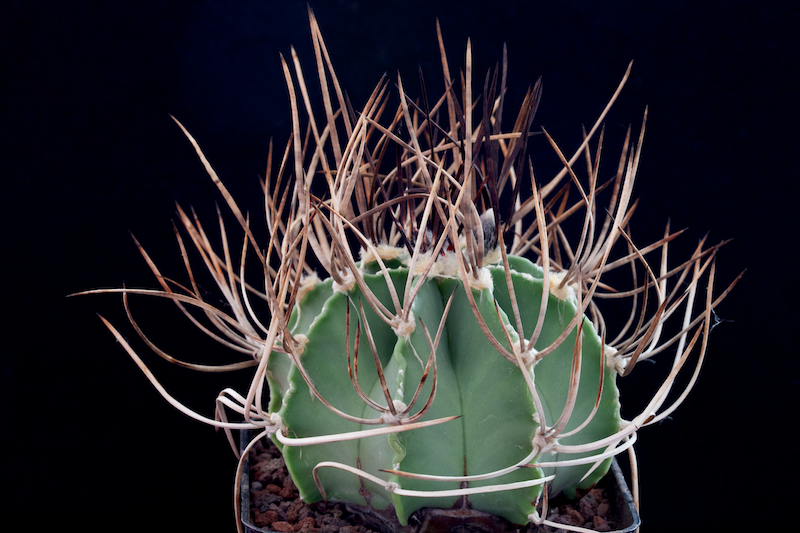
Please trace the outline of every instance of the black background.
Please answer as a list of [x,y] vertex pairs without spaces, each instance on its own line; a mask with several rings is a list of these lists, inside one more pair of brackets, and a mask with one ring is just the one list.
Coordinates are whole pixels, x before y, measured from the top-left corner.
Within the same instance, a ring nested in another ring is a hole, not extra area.
[[[3,520],[41,530],[77,527],[84,531],[128,529],[234,531],[231,495],[235,463],[223,435],[178,413],[159,396],[94,315],[101,312],[131,336],[118,296],[66,298],[69,293],[97,287],[156,286],[127,232],[132,231],[166,272],[180,277],[182,268],[171,228],[176,202],[191,206],[212,226],[218,194],[170,114],[180,119],[194,135],[236,198],[256,215],[259,211],[258,175],[263,176],[269,138],[282,147],[290,131],[288,99],[278,57],[294,45],[309,73],[313,65],[305,2],[4,2],[0,19],[0,145],[2,272],[1,412]],[[503,42],[508,43],[510,102],[519,104],[527,86],[542,74],[545,93],[534,125],[543,126],[566,148],[579,143],[581,124],[591,125],[633,58],[633,75],[607,121],[608,173],[629,122],[637,129],[646,104],[651,112],[636,192],[643,202],[633,221],[636,242],[658,238],[668,217],[676,227],[688,227],[683,250],[689,250],[708,230],[711,241],[734,238],[719,254],[718,286],[728,285],[743,268],[749,270],[733,294],[716,311],[722,321],[713,331],[707,361],[694,392],[669,421],[642,431],[638,445],[645,531],[696,531],[716,525],[778,527],[791,517],[775,503],[794,495],[797,473],[795,432],[800,384],[796,302],[798,143],[797,9],[788,2],[460,2],[407,0],[402,2],[333,1],[313,3],[341,82],[358,108],[383,73],[400,74],[416,95],[418,64],[431,87],[442,89],[434,20],[440,18],[452,68],[462,63],[465,40],[471,37],[477,71],[483,73],[501,58]],[[209,376],[173,367],[139,346],[146,361],[170,392],[196,410],[212,417],[215,394],[228,384],[242,390],[248,374]],[[175,354],[198,361],[232,360],[181,323],[166,303],[136,300],[134,309]],[[633,403],[669,364],[666,353],[661,363],[640,366],[621,386]],[[539,143],[540,180],[556,167],[550,153]]]

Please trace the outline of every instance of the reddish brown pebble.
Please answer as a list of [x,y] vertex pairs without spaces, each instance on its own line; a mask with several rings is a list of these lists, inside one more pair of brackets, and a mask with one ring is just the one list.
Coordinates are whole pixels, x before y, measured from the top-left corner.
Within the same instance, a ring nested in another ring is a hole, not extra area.
[[593,516],[593,523],[595,530],[599,532],[603,532],[610,531],[611,529],[607,521],[599,516]]
[[278,517],[277,512],[270,510],[262,513],[255,509],[254,516],[255,524],[260,527],[267,526],[271,525],[273,522],[277,521]]
[[279,533],[293,533],[293,526],[285,521],[277,521],[270,524],[273,530]]
[[308,517],[303,519],[295,525],[293,529],[294,533],[312,533],[315,531],[319,531],[315,527],[315,521],[313,517]]
[[563,507],[564,515],[569,517],[569,521],[564,524],[580,526],[584,524],[584,519],[581,513],[577,510],[571,507]]
[[293,501],[285,512],[289,521],[297,521],[308,516],[307,505],[302,501]]

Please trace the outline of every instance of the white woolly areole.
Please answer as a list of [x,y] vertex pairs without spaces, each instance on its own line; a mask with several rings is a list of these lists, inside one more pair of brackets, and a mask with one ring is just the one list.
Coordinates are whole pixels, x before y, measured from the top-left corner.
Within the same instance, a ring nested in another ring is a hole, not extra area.
[[493,289],[493,279],[490,272],[487,268],[481,267],[477,273],[477,277],[469,276],[469,282],[470,288],[477,290],[489,289],[491,292]]
[[413,312],[409,310],[408,319],[404,321],[398,314],[393,318],[390,324],[395,334],[400,338],[409,338],[414,331],[416,326],[415,317]]
[[436,267],[438,270],[438,275],[448,277],[459,277],[459,264],[455,253],[449,252],[438,258]]
[[[431,270],[429,276],[446,277],[457,278],[461,279],[461,273],[458,259],[456,254],[461,252],[451,252],[437,258],[436,263]],[[471,288],[477,290],[489,289],[491,292],[493,289],[493,279],[490,271],[487,268],[483,267],[477,271],[477,277],[470,275],[467,276]],[[425,267],[424,260],[422,266],[417,265],[415,268],[415,274],[420,274]]]
[[551,272],[549,276],[549,292],[558,299],[571,301],[577,305],[577,298],[574,284],[564,284],[562,287],[561,284],[567,272]]
[[513,347],[515,352],[519,354],[522,361],[527,369],[530,369],[537,361],[536,356],[539,352],[533,346],[533,342],[527,342],[526,350],[522,351],[521,348],[522,341],[520,340],[515,343]]
[[282,419],[278,413],[266,413],[265,420],[268,426],[274,427],[275,431],[280,431],[286,428],[285,427]]
[[298,357],[304,353],[306,345],[309,341],[308,337],[304,334],[293,335],[294,343],[294,355]]
[[313,289],[321,281],[315,272],[312,272],[311,274],[303,276],[300,281],[296,297],[296,302],[299,303],[304,299],[305,295]]
[[485,253],[484,258],[484,264],[488,264],[493,265],[502,263],[502,254],[499,246]]
[[382,413],[380,418],[384,424],[389,424],[396,425],[400,423],[405,415],[407,410],[406,404],[400,400],[395,399],[392,403],[397,414],[394,415],[388,410]]
[[539,426],[536,431],[535,435],[532,442],[535,447],[537,446],[541,455],[549,454],[554,455],[558,452],[553,448],[558,444],[558,440],[556,437],[552,436],[547,437],[542,434],[542,426]]
[[402,259],[403,257],[408,255],[404,247],[395,247],[384,243],[380,243],[369,249],[360,248],[360,257],[362,264],[377,262],[378,258],[382,260]]
[[339,283],[334,279],[332,283],[332,286],[334,293],[343,293],[348,294],[354,287],[356,282],[354,274],[348,269],[344,271],[339,273],[339,276],[343,282]]
[[[421,276],[431,259],[431,250],[423,253],[418,253],[416,256],[416,260],[412,274],[414,276]],[[437,258],[428,273],[428,277],[435,277],[442,276],[444,266],[440,258]],[[406,266],[410,266],[411,261],[409,259],[405,262]]]
[[611,346],[605,344],[604,349],[604,353],[606,360],[606,364],[608,368],[615,371],[621,376],[625,371],[628,363],[627,359],[619,356],[618,350]]

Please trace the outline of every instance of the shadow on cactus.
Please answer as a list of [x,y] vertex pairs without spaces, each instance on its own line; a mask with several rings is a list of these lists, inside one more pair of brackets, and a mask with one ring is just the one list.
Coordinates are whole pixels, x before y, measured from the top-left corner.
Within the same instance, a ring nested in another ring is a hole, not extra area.
[[[224,309],[206,301],[187,259],[188,284],[170,281],[141,250],[161,289],[101,289],[84,293],[121,293],[133,328],[159,355],[189,368],[213,371],[255,368],[249,391],[222,390],[213,420],[187,409],[165,391],[120,333],[103,320],[162,395],[189,416],[227,431],[249,428],[276,441],[303,499],[309,503],[325,498],[384,509],[392,508],[403,526],[420,507],[467,507],[499,516],[515,524],[546,523],[548,497],[590,487],[607,472],[612,457],[627,451],[636,472],[632,446],[640,429],[670,415],[691,390],[704,358],[714,307],[732,288],[713,294],[716,246],[700,241],[691,257],[676,265],[667,259],[670,244],[680,233],[667,230],[659,241],[640,248],[630,238],[631,194],[640,159],[644,128],[627,133],[620,158],[605,172],[600,163],[604,117],[622,89],[631,67],[579,146],[566,154],[546,131],[531,131],[542,90],[539,80],[528,91],[510,129],[505,127],[506,62],[476,81],[468,42],[464,70],[453,73],[438,32],[445,94],[431,99],[421,79],[419,97],[409,98],[403,80],[381,79],[364,106],[355,110],[341,88],[313,13],[310,18],[321,104],[310,101],[304,72],[295,53],[282,63],[292,111],[293,134],[281,157],[270,156],[271,174],[263,182],[269,242],[256,242],[249,218],[242,213],[187,130],[183,129],[245,234],[236,258],[220,216],[221,246],[216,249],[197,219],[178,208],[182,227],[225,299]],[[171,299],[206,336],[247,356],[240,364],[209,368],[176,360],[150,342],[127,307],[132,293]],[[637,363],[668,350],[674,353],[671,370],[644,409],[630,420],[622,420],[616,378],[628,376]],[[562,170],[545,182],[533,174],[530,139],[540,134],[561,162]],[[611,300],[628,300],[629,316],[618,331],[608,332],[600,307]],[[605,284],[603,274],[620,270],[625,287]],[[683,367],[691,375],[678,392],[671,389]],[[247,278],[245,264],[256,256],[262,267]],[[266,302],[270,313],[258,317],[253,302]],[[175,234],[186,258],[184,237]],[[577,219],[572,235],[565,222]],[[663,329],[670,318],[678,327]],[[242,420],[229,421],[230,411]]]

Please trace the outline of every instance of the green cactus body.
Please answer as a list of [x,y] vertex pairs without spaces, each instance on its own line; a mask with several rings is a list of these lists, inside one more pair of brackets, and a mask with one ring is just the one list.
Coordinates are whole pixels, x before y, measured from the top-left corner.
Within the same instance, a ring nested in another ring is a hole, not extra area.
[[[426,278],[411,307],[417,326],[407,339],[399,336],[366,305],[362,305],[392,399],[410,405],[421,379],[431,350],[420,321],[433,333],[439,327],[448,299],[453,296],[442,337],[436,348],[436,388],[434,401],[422,421],[460,414],[458,419],[434,426],[356,440],[298,447],[281,446],[288,467],[302,497],[309,502],[322,499],[311,472],[323,460],[347,464],[412,490],[428,491],[460,488],[459,481],[420,480],[383,472],[387,469],[442,476],[469,476],[493,472],[521,462],[531,453],[540,418],[520,367],[500,355],[479,326],[460,277],[439,275]],[[356,331],[363,296],[357,285],[346,293],[334,289],[330,278],[306,291],[295,308],[290,323],[292,335],[308,338],[300,360],[319,395],[337,409],[354,416],[372,419],[380,415],[358,396],[348,371],[346,335],[350,334],[350,358],[354,355]],[[299,370],[285,354],[274,352],[269,363],[270,411],[280,413],[288,437],[318,436],[367,429],[365,425],[343,419],[313,395]],[[579,398],[564,430],[568,432],[589,418],[596,402],[601,372],[605,373],[601,400],[589,423],[560,443],[576,444],[600,440],[620,429],[619,404],[614,372],[606,367],[600,339],[584,316]],[[423,507],[451,508],[459,498],[400,496],[349,472],[326,467],[318,472],[328,498],[386,509],[391,503],[404,526],[412,512]],[[552,425],[566,405],[577,327],[556,349],[529,369],[543,406],[545,420]],[[474,301],[489,330],[499,343],[517,342],[511,299],[502,265],[487,266],[492,286],[472,290]],[[472,508],[500,516],[516,524],[526,524],[541,494],[541,485],[519,489],[468,495]],[[523,258],[510,256],[510,271],[524,332],[532,332],[536,326],[543,289],[542,269]],[[544,325],[535,349],[546,348],[568,327],[576,312],[575,298],[560,299],[549,293]],[[364,327],[359,344],[358,383],[371,399],[385,407],[386,401]],[[576,488],[593,485],[608,469],[610,459],[582,480],[590,465],[557,468],[550,490],[573,493]],[[495,478],[467,482],[471,488],[540,478],[554,473],[553,468],[519,468]],[[369,288],[387,307],[391,302],[385,276],[368,263],[360,274]],[[409,270],[396,261],[388,271],[397,291],[402,292]],[[429,376],[417,399],[420,407],[429,396],[434,380]],[[546,454],[535,461],[547,462],[571,457]],[[345,323],[349,304],[351,320],[349,333]]]

